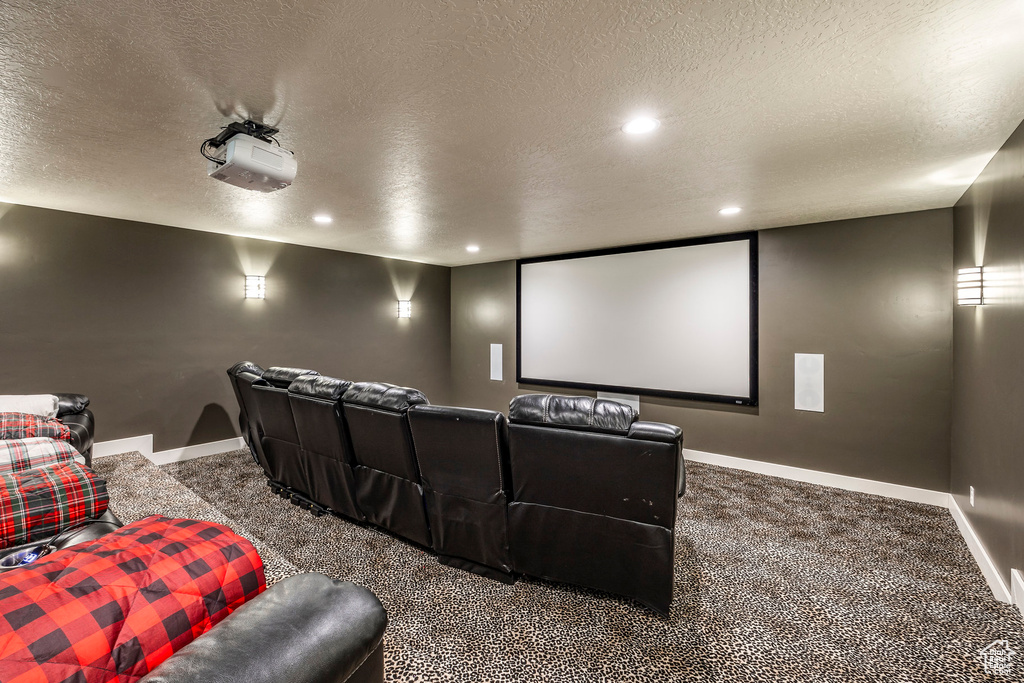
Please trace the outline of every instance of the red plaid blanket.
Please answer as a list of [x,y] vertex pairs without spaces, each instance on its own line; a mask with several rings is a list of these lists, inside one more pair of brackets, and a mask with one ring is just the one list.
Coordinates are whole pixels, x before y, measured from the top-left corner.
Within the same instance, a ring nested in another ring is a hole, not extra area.
[[76,462],[72,461],[9,474],[0,474],[0,549],[49,537],[80,521],[102,515],[109,505],[105,481]]
[[70,429],[58,419],[23,413],[0,412],[0,440],[29,438],[34,437],[45,437],[67,441],[71,439]]
[[37,437],[20,439],[0,441],[0,474],[15,472],[19,472],[46,465],[71,462],[75,457],[79,455],[78,451],[67,442],[50,438]]
[[30,683],[55,681],[132,683],[266,588],[262,562],[250,543],[223,526],[207,522],[153,516],[126,526],[95,541],[59,551],[30,566],[0,573],[0,676],[5,683]]

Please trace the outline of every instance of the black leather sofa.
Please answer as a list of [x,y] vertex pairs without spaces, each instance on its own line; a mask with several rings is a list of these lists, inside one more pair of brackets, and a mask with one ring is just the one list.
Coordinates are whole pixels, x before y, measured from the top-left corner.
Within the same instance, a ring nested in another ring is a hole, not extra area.
[[383,637],[387,624],[387,615],[379,600],[368,590],[348,582],[332,580],[322,574],[308,573],[289,577],[242,606],[210,630],[178,651],[141,679],[139,683],[354,683],[383,683]]
[[594,398],[535,395],[514,398],[508,417],[493,411],[430,405],[420,391],[381,383],[354,383],[287,368],[271,368],[256,378],[251,365],[238,364],[231,380],[250,384],[260,416],[250,428],[270,463],[271,483],[293,498],[358,521],[364,520],[432,550],[443,563],[509,583],[524,575],[579,585],[632,598],[666,615],[672,598],[676,498],[685,490],[681,429],[672,425],[639,421],[630,406]]

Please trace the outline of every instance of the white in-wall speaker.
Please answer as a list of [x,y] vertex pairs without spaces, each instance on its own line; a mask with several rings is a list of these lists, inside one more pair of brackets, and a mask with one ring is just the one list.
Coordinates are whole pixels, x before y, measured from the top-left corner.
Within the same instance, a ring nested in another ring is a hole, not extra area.
[[795,404],[795,409],[805,411],[824,412],[824,354],[809,354],[795,353],[795,382],[794,386]]

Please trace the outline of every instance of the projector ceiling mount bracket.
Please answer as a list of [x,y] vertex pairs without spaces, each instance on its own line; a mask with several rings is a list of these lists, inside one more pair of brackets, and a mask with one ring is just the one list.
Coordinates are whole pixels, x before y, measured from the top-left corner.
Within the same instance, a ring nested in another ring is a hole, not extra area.
[[233,121],[223,128],[219,134],[204,141],[201,146],[201,152],[204,157],[218,164],[223,164],[224,160],[211,155],[208,150],[217,149],[224,145],[229,139],[238,134],[242,134],[250,136],[265,142],[280,145],[274,136],[280,131],[276,128],[248,119],[242,122]]

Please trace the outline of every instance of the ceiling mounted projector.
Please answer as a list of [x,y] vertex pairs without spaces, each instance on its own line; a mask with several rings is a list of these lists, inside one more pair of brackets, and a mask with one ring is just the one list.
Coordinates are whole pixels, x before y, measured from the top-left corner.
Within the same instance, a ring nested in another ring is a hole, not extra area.
[[274,137],[278,129],[248,120],[243,122],[232,122],[215,137],[205,140],[201,146],[201,153],[208,160],[207,169],[209,177],[246,189],[262,192],[270,192],[288,187],[296,177],[297,165],[292,152],[281,148]]

